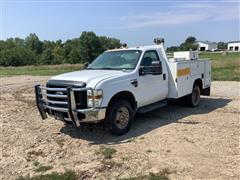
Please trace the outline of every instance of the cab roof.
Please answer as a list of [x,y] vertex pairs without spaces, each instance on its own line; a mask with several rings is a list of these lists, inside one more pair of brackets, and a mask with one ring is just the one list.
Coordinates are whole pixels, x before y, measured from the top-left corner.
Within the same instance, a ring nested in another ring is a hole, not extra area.
[[130,47],[126,47],[115,49],[107,50],[106,52],[116,51],[127,50],[143,50],[141,51],[153,50],[162,48],[162,45],[149,45],[145,46],[138,46]]

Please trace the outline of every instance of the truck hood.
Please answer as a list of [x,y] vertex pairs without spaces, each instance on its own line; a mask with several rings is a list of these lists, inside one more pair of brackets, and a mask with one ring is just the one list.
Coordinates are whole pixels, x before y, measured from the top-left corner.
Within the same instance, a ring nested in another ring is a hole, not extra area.
[[80,81],[84,82],[88,84],[89,83],[93,80],[97,80],[98,82],[102,80],[114,77],[120,76],[125,74],[127,73],[122,71],[108,70],[80,70],[82,71],[77,71],[63,74],[52,77],[51,80],[57,80],[74,81]]

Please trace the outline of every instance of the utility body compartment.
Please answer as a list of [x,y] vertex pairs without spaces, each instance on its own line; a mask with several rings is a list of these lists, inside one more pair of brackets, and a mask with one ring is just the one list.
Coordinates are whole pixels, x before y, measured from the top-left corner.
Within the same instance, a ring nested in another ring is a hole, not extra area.
[[189,60],[183,60],[177,61],[179,60],[170,59],[168,62],[169,72],[168,70],[169,76],[169,89],[168,98],[178,98],[191,94],[193,85],[195,81],[195,80],[200,79],[202,82],[202,89],[205,89],[211,86],[211,61],[207,59]]
[[194,51],[190,50],[191,51],[182,51],[174,52],[173,57],[174,55],[174,59],[181,60],[197,60],[199,58],[198,51]]

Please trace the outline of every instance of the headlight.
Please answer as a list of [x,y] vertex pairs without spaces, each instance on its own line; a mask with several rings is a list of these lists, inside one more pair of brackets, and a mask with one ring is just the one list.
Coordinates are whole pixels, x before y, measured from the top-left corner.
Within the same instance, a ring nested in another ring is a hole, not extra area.
[[103,95],[103,91],[101,90],[92,90],[94,91],[89,90],[87,91],[88,107],[93,107],[93,101],[95,102],[95,106],[98,107],[100,106],[102,101]]
[[46,89],[41,89],[42,98],[45,100],[47,100],[47,94],[46,96],[47,92]]

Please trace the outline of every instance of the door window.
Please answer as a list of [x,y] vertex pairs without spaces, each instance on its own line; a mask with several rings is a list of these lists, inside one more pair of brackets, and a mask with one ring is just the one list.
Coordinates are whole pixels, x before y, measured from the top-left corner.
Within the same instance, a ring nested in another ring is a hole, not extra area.
[[152,66],[152,62],[155,61],[160,61],[156,51],[149,51],[145,52],[145,53],[143,57],[142,61],[140,65],[143,66]]

